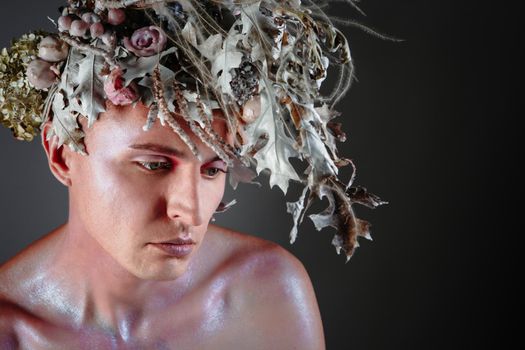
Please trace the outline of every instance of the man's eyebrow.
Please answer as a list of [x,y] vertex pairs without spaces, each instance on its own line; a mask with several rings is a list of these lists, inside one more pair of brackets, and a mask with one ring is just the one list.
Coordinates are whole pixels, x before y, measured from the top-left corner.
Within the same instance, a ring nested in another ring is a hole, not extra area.
[[[128,147],[130,148],[140,150],[147,150],[168,155],[177,157],[181,159],[187,159],[189,154],[178,149],[163,145],[152,143],[143,143],[141,144],[133,144]],[[206,164],[222,159],[216,155],[214,157],[204,162]]]
[[185,153],[178,149],[163,145],[152,143],[144,143],[140,144],[133,144],[128,147],[130,148],[140,150],[149,150],[155,152],[161,153],[174,156],[181,158],[186,158],[187,156]]

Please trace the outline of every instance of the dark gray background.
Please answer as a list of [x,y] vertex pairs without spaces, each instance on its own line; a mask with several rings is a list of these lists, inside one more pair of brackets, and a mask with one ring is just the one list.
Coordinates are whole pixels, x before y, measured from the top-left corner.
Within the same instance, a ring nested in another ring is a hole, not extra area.
[[[364,0],[361,6],[368,16],[359,20],[381,31],[406,39],[401,44],[373,39],[356,29],[344,28],[349,37],[359,80],[339,106],[348,140],[340,146],[341,153],[353,158],[358,168],[357,182],[391,203],[373,211],[358,207],[358,214],[372,222],[373,242],[361,240],[361,246],[347,265],[331,245],[333,230],[316,231],[306,219],[293,246],[287,242],[291,219],[285,210],[285,201],[277,188],[271,191],[243,185],[235,193],[227,192],[226,199],[237,198],[239,204],[229,212],[218,216],[218,223],[277,242],[301,259],[310,274],[320,305],[328,349],[430,349],[473,348],[494,340],[496,327],[505,321],[504,310],[510,303],[507,298],[496,299],[509,288],[502,272],[517,259],[511,254],[495,258],[509,243],[505,239],[511,235],[509,216],[513,194],[510,184],[516,163],[508,162],[516,141],[512,134],[510,103],[517,98],[517,92],[508,88],[516,77],[509,50],[517,43],[509,35],[518,27],[509,8],[491,8],[479,1],[408,1]],[[34,240],[63,222],[67,217],[67,191],[49,173],[39,139],[31,143],[17,142],[6,128],[0,128],[0,263],[6,260]],[[56,17],[60,1],[25,0],[4,2],[0,5],[0,46],[7,46],[10,39],[38,27],[51,29],[46,16]],[[338,1],[330,13],[347,18],[355,13]],[[295,200],[298,190],[293,187],[286,200]]]

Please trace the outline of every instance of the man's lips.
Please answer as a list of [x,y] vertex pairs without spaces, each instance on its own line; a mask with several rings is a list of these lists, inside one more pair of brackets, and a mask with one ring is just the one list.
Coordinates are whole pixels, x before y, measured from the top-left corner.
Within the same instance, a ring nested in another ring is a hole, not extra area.
[[182,238],[177,238],[170,240],[157,243],[150,243],[165,253],[171,256],[179,258],[183,258],[188,255],[193,251],[196,242],[189,238],[184,239]]
[[185,238],[187,239],[182,238],[178,237],[180,238],[171,239],[173,240],[159,242],[159,244],[169,244],[184,245],[195,244],[197,243],[190,238]]

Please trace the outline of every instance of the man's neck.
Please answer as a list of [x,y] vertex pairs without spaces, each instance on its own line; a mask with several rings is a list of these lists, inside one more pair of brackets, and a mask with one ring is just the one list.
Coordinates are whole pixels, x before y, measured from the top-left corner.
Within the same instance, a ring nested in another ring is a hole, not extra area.
[[56,248],[56,254],[53,260],[53,280],[60,281],[60,288],[68,300],[69,308],[68,313],[74,313],[77,324],[99,326],[118,333],[125,339],[130,327],[134,327],[150,313],[162,308],[166,302],[176,302],[188,289],[190,273],[186,273],[174,281],[159,281],[143,280],[135,276],[125,269],[101,247],[99,243],[81,227],[70,220],[65,226]]

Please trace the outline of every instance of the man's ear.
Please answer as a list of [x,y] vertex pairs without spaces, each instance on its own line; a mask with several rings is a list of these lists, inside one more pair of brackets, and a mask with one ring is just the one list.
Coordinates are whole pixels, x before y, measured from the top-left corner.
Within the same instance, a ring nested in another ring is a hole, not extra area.
[[68,157],[71,157],[71,152],[68,150],[66,145],[58,146],[58,138],[55,134],[48,140],[49,135],[52,130],[52,121],[48,121],[42,125],[41,130],[42,145],[46,153],[50,169],[54,176],[63,184],[69,188],[71,185],[69,161]]

